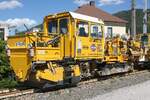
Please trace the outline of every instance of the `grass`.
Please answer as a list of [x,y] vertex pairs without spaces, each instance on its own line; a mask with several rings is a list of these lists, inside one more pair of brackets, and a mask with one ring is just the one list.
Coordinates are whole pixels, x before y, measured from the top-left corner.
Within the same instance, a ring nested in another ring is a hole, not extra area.
[[9,88],[14,88],[19,85],[18,84],[15,80],[14,80],[6,78],[7,79],[4,79],[0,80],[0,89]]

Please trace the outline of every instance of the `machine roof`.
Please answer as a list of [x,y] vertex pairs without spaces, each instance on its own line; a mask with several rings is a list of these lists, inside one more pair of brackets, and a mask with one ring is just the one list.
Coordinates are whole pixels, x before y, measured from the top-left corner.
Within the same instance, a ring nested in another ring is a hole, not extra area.
[[93,17],[86,15],[81,14],[73,12],[69,12],[72,17],[76,19],[84,20],[92,22],[99,23],[103,24],[103,21],[102,20],[95,17]]
[[94,17],[82,14],[74,12],[61,12],[63,13],[58,13],[46,16],[46,17],[50,17],[54,16],[54,17],[58,15],[69,14],[71,14],[69,15],[73,17],[72,18],[83,20],[89,21],[92,22],[104,24],[104,23],[101,19]]

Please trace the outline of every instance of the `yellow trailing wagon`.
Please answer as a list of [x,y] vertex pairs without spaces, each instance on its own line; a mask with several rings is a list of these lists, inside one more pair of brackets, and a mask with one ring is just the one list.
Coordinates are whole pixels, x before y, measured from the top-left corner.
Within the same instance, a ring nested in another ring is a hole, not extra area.
[[[92,77],[96,75],[109,75],[114,74],[120,72],[124,72],[129,71],[129,68],[125,66],[125,65],[128,60],[126,52],[127,52],[127,48],[125,45],[126,42],[122,41],[119,37],[107,40],[104,35],[104,25],[103,21],[97,18],[84,15],[72,12],[65,12],[56,14],[52,15],[49,15],[44,18],[44,24],[43,22],[44,32],[29,32],[23,36],[12,36],[8,37],[7,45],[8,47],[7,51],[9,56],[11,66],[16,76],[16,79],[20,82],[27,82],[31,85],[36,86],[36,85],[41,86],[45,88],[51,86],[77,84],[80,80],[82,78]],[[117,67],[113,63],[117,62]],[[106,66],[111,64],[114,66]],[[123,65],[123,67],[119,66]]]
[[105,41],[105,51],[104,51],[105,53],[104,60],[102,64],[102,65],[106,67],[100,67],[100,71],[98,72],[101,72],[101,75],[108,75],[120,73],[128,72],[133,70],[133,65],[129,58],[127,43],[127,40],[125,39],[120,38],[120,37],[118,34],[117,36],[109,38],[106,38]]
[[140,53],[139,62],[141,66],[141,67],[148,68],[150,64],[149,61],[150,63],[150,34],[148,33],[146,34],[140,34],[140,39],[139,37],[140,41],[140,50],[141,52]]
[[142,68],[140,67],[144,68],[148,68],[149,64],[150,65],[149,61],[150,63],[150,34],[149,33],[145,34],[137,34],[135,39],[130,39],[132,38],[128,39],[127,45],[128,51],[128,52],[130,56],[127,58],[130,59],[131,62],[134,63],[135,68]]

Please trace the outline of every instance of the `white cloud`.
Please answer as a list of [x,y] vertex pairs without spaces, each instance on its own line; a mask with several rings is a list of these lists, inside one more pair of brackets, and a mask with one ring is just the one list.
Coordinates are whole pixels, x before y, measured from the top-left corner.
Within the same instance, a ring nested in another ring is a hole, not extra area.
[[85,4],[89,3],[90,0],[74,0],[74,3],[80,6]]
[[18,0],[6,0],[1,2],[0,3],[0,10],[11,9],[13,9],[17,7],[22,7],[24,5]]
[[[108,5],[116,5],[121,4],[125,2],[125,0],[98,0],[98,4],[99,6]],[[74,3],[80,6],[86,4],[90,2],[90,0],[74,0]],[[95,1],[96,1],[97,0],[95,0]]]
[[99,6],[108,5],[116,5],[124,3],[124,0],[99,0]]
[[25,24],[28,26],[30,26],[30,27],[36,24],[37,24],[36,21],[28,18],[24,18],[20,19],[21,18],[17,18],[13,19],[9,19],[5,21],[0,21],[0,24],[9,24],[7,25],[19,27]]

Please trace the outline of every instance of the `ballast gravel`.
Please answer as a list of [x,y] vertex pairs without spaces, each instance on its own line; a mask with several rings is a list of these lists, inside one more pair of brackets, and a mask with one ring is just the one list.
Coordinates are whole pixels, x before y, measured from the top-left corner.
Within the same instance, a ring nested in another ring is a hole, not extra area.
[[[52,91],[44,93],[37,93],[25,95],[17,97],[10,98],[4,99],[7,100],[44,100],[150,100],[150,98],[148,99],[133,99],[123,98],[127,96],[128,90],[131,91],[131,96],[134,95],[136,96],[136,91],[138,96],[141,93],[139,89],[136,88],[141,87],[143,87],[142,91],[143,90],[145,89],[143,86],[150,84],[150,72],[148,71],[146,71],[146,72],[138,74],[126,76],[121,76],[123,77],[117,76],[107,79],[102,79],[97,82],[90,83],[82,85],[78,85],[80,86],[65,89],[61,89],[56,91]],[[150,91],[150,86],[148,88]],[[113,97],[115,99],[110,99]],[[132,92],[133,90],[133,94]],[[148,95],[147,93],[146,95]],[[140,98],[142,98],[141,96]],[[145,82],[147,83],[144,83]],[[130,89],[131,87],[131,90]]]
[[148,81],[146,82],[132,86],[128,87],[120,88],[122,89],[115,90],[109,93],[107,93],[103,95],[99,95],[91,99],[86,99],[89,100],[120,100],[121,97],[121,100],[150,100],[150,81]]

